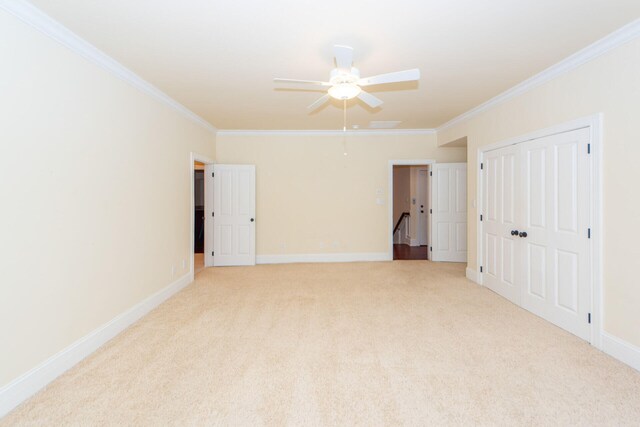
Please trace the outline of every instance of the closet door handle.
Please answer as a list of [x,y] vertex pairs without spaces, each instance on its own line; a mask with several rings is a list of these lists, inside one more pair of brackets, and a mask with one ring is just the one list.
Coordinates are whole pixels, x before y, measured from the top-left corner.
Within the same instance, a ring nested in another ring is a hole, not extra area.
[[519,237],[524,238],[528,237],[527,236],[527,233],[525,232],[520,232],[519,235]]
[[512,230],[511,233],[512,236],[518,236],[519,233],[518,230]]

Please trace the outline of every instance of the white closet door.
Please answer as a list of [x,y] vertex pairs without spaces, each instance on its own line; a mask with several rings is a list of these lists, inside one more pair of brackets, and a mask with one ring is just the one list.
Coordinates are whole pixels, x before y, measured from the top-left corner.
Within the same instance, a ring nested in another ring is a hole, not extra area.
[[512,232],[517,229],[518,219],[518,174],[519,148],[514,145],[486,153],[484,158],[483,203],[484,208],[483,219],[483,284],[495,292],[503,296],[516,304],[520,304],[521,292],[517,278],[519,262],[518,239]]
[[214,164],[214,262],[214,266],[251,265],[255,265],[255,165],[226,165]]
[[432,256],[432,261],[467,262],[467,206],[466,202],[467,190],[467,163],[443,163],[432,165],[432,190],[433,212],[432,219],[433,223]]
[[522,247],[522,263],[521,274],[523,286],[522,299],[523,307],[582,338],[588,340],[590,335],[588,314],[591,303],[589,265],[589,248],[588,233],[590,218],[588,145],[590,136],[588,128],[542,138],[521,144],[522,174],[522,225],[520,231],[526,233],[526,237],[519,237]]

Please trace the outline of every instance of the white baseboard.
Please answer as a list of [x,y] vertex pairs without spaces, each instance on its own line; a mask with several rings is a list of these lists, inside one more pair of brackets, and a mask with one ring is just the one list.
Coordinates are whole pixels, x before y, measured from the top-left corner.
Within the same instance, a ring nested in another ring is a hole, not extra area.
[[[637,370],[640,371],[640,348],[633,345],[619,338],[602,331],[602,351]],[[466,267],[466,278],[476,283],[479,283],[477,270]]]
[[256,255],[256,264],[270,264],[293,263],[315,263],[338,262],[378,261],[390,261],[389,253],[385,252],[379,252],[375,253],[337,253],[315,254],[298,254],[276,255]]
[[619,338],[602,331],[602,350],[606,353],[639,371],[640,371],[640,348]]
[[44,387],[59,376],[82,360],[166,300],[190,284],[193,280],[193,273],[190,272],[163,289],[152,295],[97,329],[72,344],[0,389],[0,418]]
[[466,278],[476,283],[478,283],[477,271],[468,267],[466,269]]
[[419,239],[415,239],[411,238],[409,242],[409,245],[413,247],[421,246],[418,240]]

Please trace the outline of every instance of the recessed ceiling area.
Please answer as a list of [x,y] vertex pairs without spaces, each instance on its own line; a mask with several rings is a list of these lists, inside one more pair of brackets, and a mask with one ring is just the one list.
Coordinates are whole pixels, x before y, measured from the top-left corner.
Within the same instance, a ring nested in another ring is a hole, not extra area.
[[326,80],[334,66],[332,48],[335,43],[354,47],[354,63],[363,77],[412,68],[420,68],[421,81],[371,87],[367,90],[385,102],[380,108],[371,109],[355,98],[347,103],[347,126],[365,128],[373,121],[399,121],[398,129],[435,128],[576,52],[640,16],[640,2],[636,0],[519,0],[494,0],[482,2],[475,0],[399,0],[394,2],[336,1],[311,2],[290,0],[283,1],[139,0],[31,0],[35,5],[73,31],[220,129],[257,130],[281,130],[342,129],[342,102],[333,100],[311,113],[306,107],[324,94],[322,88],[274,84],[273,77]]

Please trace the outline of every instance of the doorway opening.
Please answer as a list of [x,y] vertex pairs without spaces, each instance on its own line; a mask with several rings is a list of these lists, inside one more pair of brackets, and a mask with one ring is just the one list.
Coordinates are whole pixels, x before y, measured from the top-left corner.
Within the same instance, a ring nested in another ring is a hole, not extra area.
[[389,165],[390,179],[389,187],[390,232],[390,259],[397,260],[431,260],[430,247],[431,238],[430,234],[431,214],[430,176],[432,160],[392,160]]
[[194,274],[197,275],[204,267],[205,213],[204,169],[205,165],[201,162],[195,160],[194,165],[194,237],[194,245],[193,249],[194,253]]
[[[394,260],[394,248],[398,248],[395,252],[397,259],[403,256],[402,250],[409,253],[421,250],[427,255],[418,253],[417,258],[441,262],[467,262],[467,205],[466,201],[467,171],[467,163],[436,163],[432,160],[390,160],[388,172],[389,192],[388,214],[389,222],[389,239],[388,260]],[[400,187],[403,173],[408,173],[402,167],[409,167],[409,195]],[[394,169],[399,176],[394,182]]]
[[195,153],[191,153],[190,162],[191,200],[190,208],[191,224],[190,248],[191,256],[191,272],[194,277],[206,267],[213,266],[213,224],[212,220],[213,206],[213,183],[212,181],[213,161],[206,157]]
[[393,187],[392,209],[393,227],[393,260],[430,260],[429,252],[430,216],[429,172],[431,167],[428,163],[423,165],[393,165],[392,175]]

